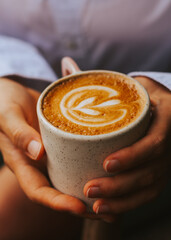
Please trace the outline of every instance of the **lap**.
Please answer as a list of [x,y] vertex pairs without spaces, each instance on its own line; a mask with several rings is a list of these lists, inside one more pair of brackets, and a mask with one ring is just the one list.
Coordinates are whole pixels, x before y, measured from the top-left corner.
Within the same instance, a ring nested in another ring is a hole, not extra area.
[[32,202],[27,198],[22,190],[19,185],[15,176],[7,167],[3,166],[0,170],[0,239],[3,240],[25,240],[30,239],[34,240],[55,239],[78,239],[81,233],[82,225],[82,219],[65,213],[60,213],[37,204]]

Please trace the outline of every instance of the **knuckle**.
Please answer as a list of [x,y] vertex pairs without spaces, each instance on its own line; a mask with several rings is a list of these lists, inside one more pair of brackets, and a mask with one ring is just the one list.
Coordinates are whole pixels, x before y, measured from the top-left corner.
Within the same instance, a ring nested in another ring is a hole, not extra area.
[[109,186],[110,186],[111,190],[111,194],[109,194],[107,195],[114,196],[120,196],[121,195],[123,191],[123,187],[119,178],[119,177],[116,176],[114,180],[113,178],[112,180]]
[[35,203],[39,202],[37,201],[37,197],[33,194],[32,193],[28,193],[27,195],[30,200]]
[[[128,147],[122,150],[120,150],[119,154],[122,160],[123,159],[129,159],[133,160],[135,157],[135,152],[133,148],[133,145],[132,147]],[[125,164],[127,163],[126,161]]]
[[161,154],[164,152],[165,148],[165,136],[163,135],[160,135],[156,136],[153,140],[153,144],[155,147],[155,154],[158,154],[156,155]]
[[16,142],[14,143],[18,145],[19,141],[20,143],[21,135],[21,129],[17,128],[15,129],[14,129],[12,133],[13,139],[13,141]]
[[126,154],[126,158],[128,158],[132,160],[136,159],[135,158],[135,152],[132,148],[128,148]]
[[23,131],[22,128],[17,128],[13,130],[12,135],[13,141],[15,145],[19,146],[23,145],[23,141],[24,143],[23,139],[24,140],[22,135]]
[[32,190],[33,189],[29,188],[24,190],[27,192],[25,192],[27,196],[32,202],[36,203],[40,202],[38,200],[37,192]]

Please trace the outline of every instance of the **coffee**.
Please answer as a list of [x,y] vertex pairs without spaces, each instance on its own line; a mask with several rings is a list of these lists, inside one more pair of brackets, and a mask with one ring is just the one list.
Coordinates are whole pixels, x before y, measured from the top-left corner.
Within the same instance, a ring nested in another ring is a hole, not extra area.
[[146,97],[140,86],[132,81],[124,75],[120,74],[120,75],[108,72],[109,73],[100,72],[96,73],[90,72],[86,74],[74,76],[64,81],[59,81],[46,95],[43,100],[42,107],[43,113],[46,119],[54,126],[64,131],[75,134],[84,135],[96,135],[110,133],[124,128],[136,120],[142,114],[146,101]]

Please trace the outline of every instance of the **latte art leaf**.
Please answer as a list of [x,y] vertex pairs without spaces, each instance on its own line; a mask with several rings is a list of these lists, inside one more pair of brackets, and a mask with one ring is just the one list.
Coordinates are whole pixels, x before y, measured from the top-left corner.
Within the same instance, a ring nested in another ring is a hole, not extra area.
[[74,108],[77,109],[79,110],[80,109],[88,104],[93,103],[93,102],[95,99],[95,97],[91,97],[91,98],[86,99],[82,101],[78,104],[79,105]]
[[[60,104],[60,108],[62,113],[66,119],[76,124],[84,126],[88,126],[99,127],[108,125],[113,123],[119,121],[126,115],[127,111],[126,109],[122,109],[122,104],[120,104],[120,109],[117,109],[110,112],[108,108],[114,107],[116,105],[120,103],[120,99],[110,99],[118,95],[118,92],[111,88],[104,86],[95,85],[97,86],[91,86],[87,85],[87,86],[77,88],[68,92],[62,99]],[[108,96],[108,98],[103,98],[103,96]],[[118,113],[116,118],[115,111]],[[101,96],[102,100],[98,97]],[[87,96],[93,96],[88,98]]]
[[84,113],[88,115],[99,115],[100,113],[100,112],[92,109],[84,108],[74,108],[71,110],[79,110],[79,111]]
[[94,106],[97,107],[102,107],[115,105],[120,103],[120,100],[110,100],[106,101],[100,104]]

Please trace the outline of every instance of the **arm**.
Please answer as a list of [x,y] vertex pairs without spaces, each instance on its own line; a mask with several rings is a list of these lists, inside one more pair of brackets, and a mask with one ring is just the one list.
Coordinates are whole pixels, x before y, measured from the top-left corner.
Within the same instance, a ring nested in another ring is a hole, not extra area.
[[15,80],[25,86],[33,88],[37,90],[41,91],[51,82],[56,80],[55,74],[49,65],[36,48],[30,44],[17,39],[0,35],[0,77],[16,78]]
[[144,77],[154,80],[158,82],[169,89],[170,91],[171,89],[171,73],[159,72],[132,72],[128,74],[129,76],[134,77]]

